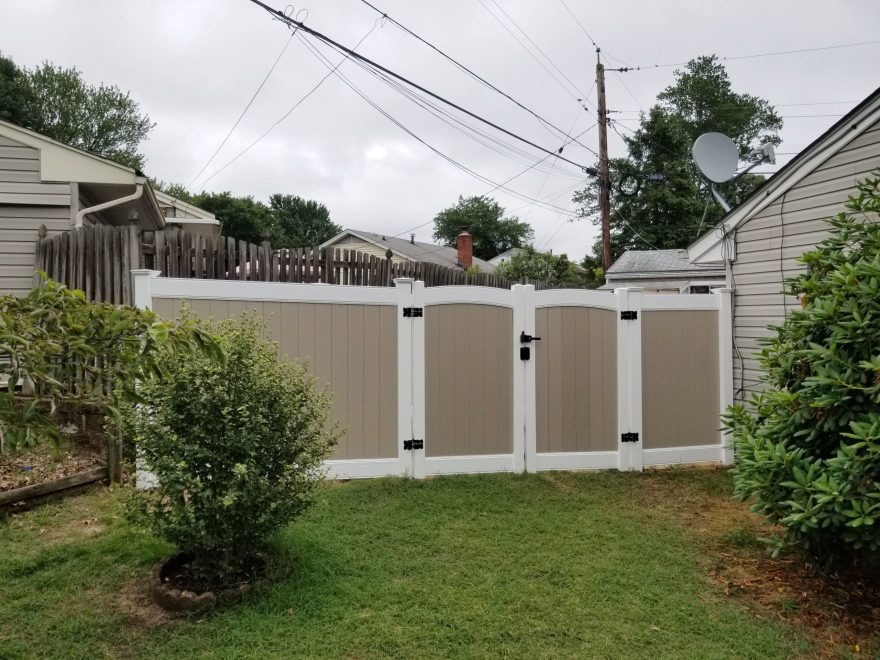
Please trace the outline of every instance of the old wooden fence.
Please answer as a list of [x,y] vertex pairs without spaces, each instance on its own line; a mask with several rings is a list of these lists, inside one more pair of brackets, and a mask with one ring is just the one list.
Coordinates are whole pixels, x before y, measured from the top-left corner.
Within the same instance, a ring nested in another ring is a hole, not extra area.
[[[397,262],[353,250],[307,248],[273,249],[268,242],[258,245],[229,237],[192,234],[177,228],[153,232],[136,228],[95,225],[76,229],[48,238],[42,228],[36,252],[36,270],[45,272],[51,279],[85,292],[88,299],[130,305],[133,300],[130,273],[132,269],[149,268],[160,272],[163,277],[301,283],[320,283],[371,286],[392,286],[395,278],[410,278],[424,282],[426,286],[471,285],[508,289],[516,283],[490,273],[471,273],[428,262]],[[550,288],[546,283],[523,279],[520,283],[531,283],[539,290]]]

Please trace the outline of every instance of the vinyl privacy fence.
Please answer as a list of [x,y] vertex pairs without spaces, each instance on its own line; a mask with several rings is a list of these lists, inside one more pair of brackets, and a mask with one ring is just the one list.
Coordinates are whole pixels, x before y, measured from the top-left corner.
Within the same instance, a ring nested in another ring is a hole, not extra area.
[[641,470],[644,466],[712,462],[731,464],[733,455],[720,428],[719,415],[732,399],[731,375],[730,292],[683,296],[643,296],[638,289],[618,289],[614,293],[580,290],[536,290],[532,285],[515,285],[510,289],[469,286],[425,287],[422,282],[399,277],[391,288],[163,278],[155,271],[133,271],[135,303],[171,319],[186,306],[199,317],[222,319],[250,312],[262,315],[273,338],[279,342],[279,358],[307,360],[311,370],[334,394],[334,415],[348,430],[327,466],[332,477],[352,478],[407,474],[416,478],[449,473],[591,469]]

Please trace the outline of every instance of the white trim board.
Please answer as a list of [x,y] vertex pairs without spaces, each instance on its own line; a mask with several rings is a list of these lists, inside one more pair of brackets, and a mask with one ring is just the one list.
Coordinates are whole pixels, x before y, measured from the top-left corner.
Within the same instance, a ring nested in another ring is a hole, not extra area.
[[155,277],[150,279],[150,293],[153,298],[174,298],[259,301],[304,302],[379,305],[397,305],[398,296],[395,287],[367,287],[313,283],[309,284],[301,284],[274,282],[261,282],[234,280],[213,280]]
[[491,287],[473,286],[439,286],[424,289],[423,305],[427,306],[443,304],[477,304],[508,307],[513,308],[515,299],[513,291]]
[[399,458],[388,458],[386,459],[349,459],[327,460],[323,464],[327,470],[327,476],[331,479],[349,479],[372,478],[391,476],[405,476],[407,472]]
[[515,472],[515,462],[513,453],[503,455],[488,455],[429,457],[425,458],[425,469],[427,475],[509,472]]
[[700,463],[722,463],[724,456],[724,448],[722,444],[685,447],[643,449],[643,466],[677,465]]
[[561,290],[549,290],[535,291],[533,295],[535,308],[570,306],[605,309],[617,312],[618,306],[617,296],[611,292],[605,293],[593,290],[581,290],[563,289]]
[[537,471],[555,471],[592,470],[613,469],[618,467],[618,451],[597,451],[593,452],[558,452],[536,453]]

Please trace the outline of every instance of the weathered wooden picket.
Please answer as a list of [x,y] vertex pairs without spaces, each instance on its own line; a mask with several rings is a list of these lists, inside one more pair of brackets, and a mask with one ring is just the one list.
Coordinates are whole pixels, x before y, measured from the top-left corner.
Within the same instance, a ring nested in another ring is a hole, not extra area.
[[133,298],[129,274],[132,269],[147,268],[159,271],[162,276],[192,279],[209,279],[299,283],[319,283],[370,286],[392,286],[394,278],[408,278],[423,281],[426,286],[470,285],[509,289],[515,283],[534,284],[537,290],[552,288],[546,283],[527,279],[517,282],[489,273],[471,273],[428,262],[396,262],[353,250],[306,248],[273,249],[268,242],[257,245],[229,237],[192,234],[176,228],[159,231],[144,231],[132,226],[118,227],[96,225],[76,229],[48,238],[42,228],[36,251],[36,270],[45,272],[51,279],[85,292],[88,299],[119,304],[132,304]]

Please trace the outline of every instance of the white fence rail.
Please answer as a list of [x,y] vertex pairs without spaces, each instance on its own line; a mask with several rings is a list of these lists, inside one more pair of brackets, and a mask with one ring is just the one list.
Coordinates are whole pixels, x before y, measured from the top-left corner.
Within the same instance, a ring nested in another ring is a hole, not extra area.
[[[160,278],[156,271],[133,270],[135,304],[174,316],[184,302],[199,315],[220,317],[251,309],[265,312],[268,326],[288,357],[305,359],[339,396],[334,411],[349,430],[349,437],[327,465],[331,477],[360,478],[407,474],[415,478],[448,473],[594,469],[642,470],[645,466],[710,462],[730,464],[734,456],[720,428],[719,414],[732,402],[731,291],[703,295],[649,296],[629,287],[609,293],[583,290],[536,290],[530,285],[515,285],[511,290],[466,286],[424,287],[422,282],[398,278],[393,288]],[[384,424],[367,423],[375,397],[383,397]],[[331,333],[330,307],[340,343],[323,345],[322,338]],[[390,448],[388,435],[395,434],[396,452]],[[535,337],[539,322],[548,336]]]

